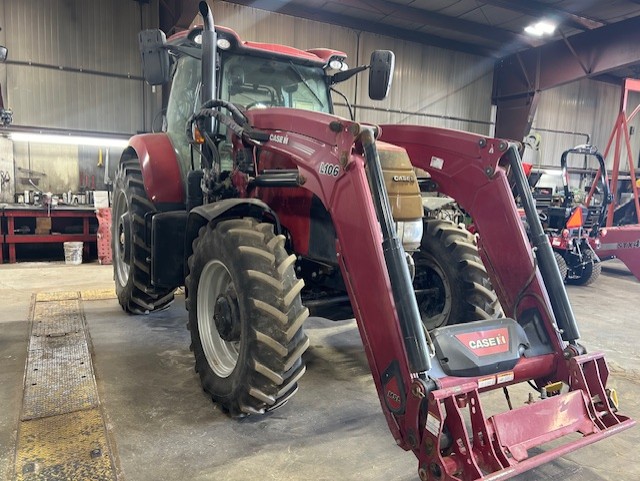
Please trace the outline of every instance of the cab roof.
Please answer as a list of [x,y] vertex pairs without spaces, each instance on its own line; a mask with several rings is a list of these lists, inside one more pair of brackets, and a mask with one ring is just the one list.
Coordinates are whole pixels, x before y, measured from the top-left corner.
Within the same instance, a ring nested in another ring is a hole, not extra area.
[[[242,50],[246,53],[253,53],[262,56],[275,56],[293,59],[307,63],[317,64],[324,66],[332,59],[336,58],[344,60],[347,57],[345,53],[340,51],[326,48],[318,48],[302,50],[286,45],[247,41],[242,40],[236,32],[229,28],[216,25],[215,27],[218,39],[225,39],[229,41],[230,47],[225,50],[234,51]],[[196,38],[202,31],[202,25],[198,25],[188,30],[179,32],[171,36],[168,40],[168,44],[178,45],[188,43],[197,44]]]

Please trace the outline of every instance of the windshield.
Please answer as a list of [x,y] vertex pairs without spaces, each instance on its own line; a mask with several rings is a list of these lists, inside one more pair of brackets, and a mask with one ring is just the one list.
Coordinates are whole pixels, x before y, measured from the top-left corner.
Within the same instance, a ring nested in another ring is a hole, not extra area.
[[322,67],[312,67],[297,65],[288,60],[276,60],[257,57],[232,55],[223,60],[221,98],[247,109],[271,107],[286,107],[330,113],[331,107],[325,75]]

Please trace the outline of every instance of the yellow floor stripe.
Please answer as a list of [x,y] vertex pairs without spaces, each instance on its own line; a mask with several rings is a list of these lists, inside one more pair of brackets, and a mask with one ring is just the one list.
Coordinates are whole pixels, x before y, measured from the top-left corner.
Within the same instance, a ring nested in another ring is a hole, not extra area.
[[91,480],[110,481],[116,479],[104,427],[102,415],[99,408],[74,412],[66,414],[21,422],[16,459],[16,481],[47,481],[52,480],[87,481]]
[[81,292],[81,298],[84,300],[101,300],[116,299],[117,297],[114,288],[109,288],[107,289],[85,290]]
[[16,447],[14,480],[19,481],[60,481],[64,480],[101,481],[116,481],[115,468],[97,390],[80,293],[75,292],[36,293],[31,314],[31,329],[25,374],[24,394]]
[[56,292],[38,292],[36,295],[36,301],[40,302],[55,301],[74,299],[77,299],[79,296],[79,292],[75,291],[58,291]]
[[[44,302],[68,300],[78,299],[79,298],[85,301],[117,299],[117,296],[115,290],[112,286],[111,288],[97,289],[84,290],[80,292],[74,291],[41,292],[37,293],[36,298],[37,302]],[[175,295],[178,296],[184,296],[184,287],[176,288]]]

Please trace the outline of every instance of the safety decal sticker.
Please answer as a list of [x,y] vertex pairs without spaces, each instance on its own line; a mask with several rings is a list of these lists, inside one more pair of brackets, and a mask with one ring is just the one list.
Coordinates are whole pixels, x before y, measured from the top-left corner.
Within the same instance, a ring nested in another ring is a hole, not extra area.
[[435,436],[439,436],[440,428],[441,423],[439,418],[434,415],[429,411],[426,421],[426,428],[431,434]]
[[433,155],[430,162],[430,166],[436,169],[441,170],[443,169],[444,163],[444,159],[434,156]]
[[503,373],[497,375],[497,380],[498,384],[503,383],[509,382],[513,381],[514,377],[514,373],[511,371]]

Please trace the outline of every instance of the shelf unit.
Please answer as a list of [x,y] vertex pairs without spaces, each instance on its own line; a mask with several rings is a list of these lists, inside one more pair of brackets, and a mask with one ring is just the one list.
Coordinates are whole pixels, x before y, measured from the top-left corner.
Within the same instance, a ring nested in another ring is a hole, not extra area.
[[[77,242],[84,242],[84,259],[89,257],[90,243],[95,243],[97,239],[97,234],[89,232],[91,224],[98,225],[94,208],[68,207],[56,207],[49,210],[41,207],[14,205],[6,205],[0,209],[3,220],[4,231],[1,236],[3,244],[7,245],[9,263],[16,263],[16,244],[31,244]],[[49,216],[52,220],[53,229],[55,226],[56,219],[66,219],[62,223],[77,223],[78,230],[80,221],[82,222],[82,233],[21,234],[15,234],[16,222],[33,219],[41,218]],[[0,250],[0,263],[4,262],[3,254],[4,246]]]

